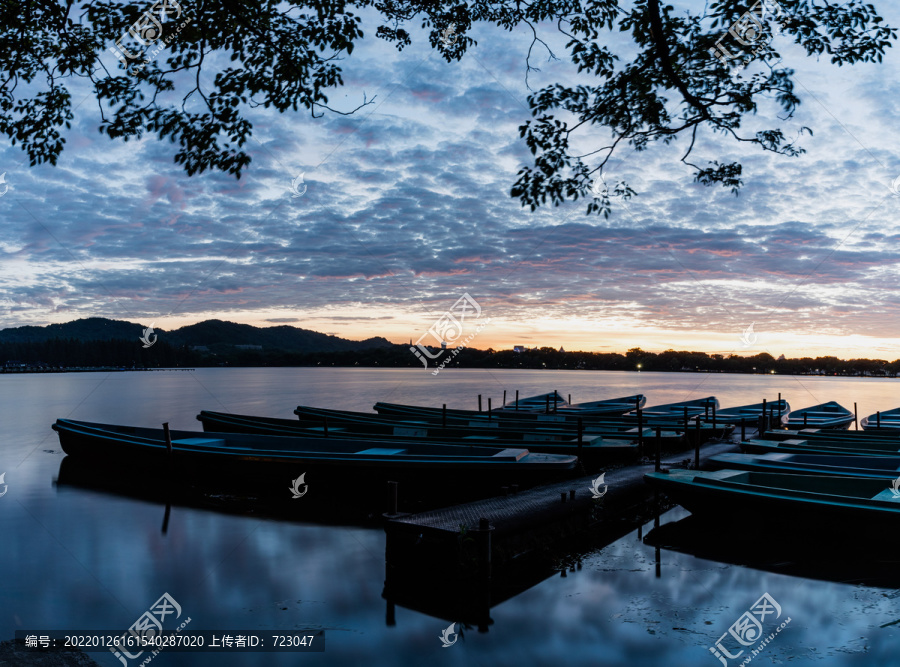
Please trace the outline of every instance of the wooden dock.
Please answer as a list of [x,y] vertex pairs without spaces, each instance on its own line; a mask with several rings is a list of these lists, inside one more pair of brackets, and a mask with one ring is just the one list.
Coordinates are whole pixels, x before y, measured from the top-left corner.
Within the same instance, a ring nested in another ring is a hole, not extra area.
[[[420,567],[424,563],[441,568],[446,576],[454,572],[461,577],[490,578],[492,567],[504,564],[604,524],[614,524],[640,510],[655,495],[642,479],[645,473],[654,470],[654,463],[623,467],[605,472],[603,481],[598,485],[599,499],[591,490],[598,475],[569,480],[508,495],[390,519],[385,527],[387,568]],[[662,467],[694,465],[695,451],[687,451],[661,458]],[[709,457],[737,448],[733,442],[707,444],[700,448],[700,465]]]

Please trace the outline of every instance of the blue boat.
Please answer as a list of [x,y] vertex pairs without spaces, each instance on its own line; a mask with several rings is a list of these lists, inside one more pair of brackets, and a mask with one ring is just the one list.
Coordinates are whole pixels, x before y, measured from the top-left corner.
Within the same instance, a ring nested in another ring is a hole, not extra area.
[[790,412],[782,417],[782,424],[788,429],[809,427],[817,428],[847,429],[854,420],[854,413],[836,402],[832,401]]
[[900,408],[896,408],[891,410],[877,412],[862,419],[859,426],[864,430],[875,431],[900,431]]
[[725,453],[711,457],[709,461],[711,467],[766,472],[784,472],[802,474],[819,474],[861,477],[871,477],[887,480],[897,480],[900,476],[900,455],[886,456],[787,453],[771,452],[761,454]]

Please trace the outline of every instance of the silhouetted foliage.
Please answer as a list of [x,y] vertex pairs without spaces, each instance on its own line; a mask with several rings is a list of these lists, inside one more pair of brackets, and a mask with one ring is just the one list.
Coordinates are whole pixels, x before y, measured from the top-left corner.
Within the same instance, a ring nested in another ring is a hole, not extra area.
[[[530,208],[587,197],[587,211],[609,214],[611,198],[632,196],[628,183],[613,181],[603,169],[620,145],[643,151],[656,142],[669,143],[684,134],[687,145],[682,159],[700,184],[722,184],[736,192],[741,186],[741,163],[689,162],[700,129],[790,157],[804,151],[778,127],[742,135],[742,123],[765,99],[774,99],[788,119],[801,101],[794,93],[793,70],[783,66],[773,37],[777,26],[768,18],[744,31],[740,59],[750,61],[747,44],[753,47],[751,68],[734,70],[709,52],[738,19],[746,21],[749,0],[713,0],[697,10],[679,10],[654,0],[566,0],[472,0],[466,3],[422,2],[418,0],[318,0],[311,2],[260,0],[179,0],[61,3],[57,0],[6,0],[0,7],[0,130],[27,153],[32,164],[57,163],[74,112],[67,80],[74,76],[90,81],[101,112],[99,131],[124,141],[151,133],[176,145],[175,159],[190,175],[214,168],[239,177],[251,161],[244,149],[253,129],[246,112],[256,106],[292,111],[353,113],[329,107],[328,94],[343,85],[341,65],[364,37],[360,12],[369,12],[381,22],[374,34],[402,51],[413,40],[412,23],[426,30],[431,45],[447,61],[459,60],[476,44],[469,34],[475,23],[491,24],[507,32],[523,25],[534,36],[525,58],[527,73],[538,50],[550,51],[542,37],[555,29],[565,36],[567,56],[580,72],[593,77],[590,85],[555,84],[534,92],[528,99],[532,116],[519,130],[534,155],[534,165],[522,168],[510,193]],[[782,38],[798,44],[811,56],[827,55],[835,65],[879,61],[897,34],[863,1],[778,0]],[[113,43],[125,63],[110,69],[98,59]],[[616,52],[608,44],[610,33],[626,33],[632,42]],[[611,180],[601,192],[590,187],[606,173]],[[441,39],[451,29],[455,39]],[[359,106],[372,103],[360,95]],[[609,142],[595,139],[606,132]]]

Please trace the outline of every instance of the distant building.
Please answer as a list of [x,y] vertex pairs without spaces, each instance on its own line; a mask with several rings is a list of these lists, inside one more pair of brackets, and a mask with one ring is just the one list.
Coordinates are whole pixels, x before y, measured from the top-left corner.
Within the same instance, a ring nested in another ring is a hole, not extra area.
[[513,351],[516,353],[520,353],[525,352],[527,351],[527,347],[523,345],[518,345],[514,346]]

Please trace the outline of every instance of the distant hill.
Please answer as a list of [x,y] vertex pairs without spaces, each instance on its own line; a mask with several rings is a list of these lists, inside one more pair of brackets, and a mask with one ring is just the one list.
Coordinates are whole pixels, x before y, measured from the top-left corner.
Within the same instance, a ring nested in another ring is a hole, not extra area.
[[[265,328],[219,320],[208,320],[170,331],[153,327],[160,341],[176,347],[185,345],[215,348],[240,345],[261,346],[263,350],[277,350],[298,353],[333,352],[366,350],[394,346],[383,337],[374,337],[359,342],[300,328],[285,325]],[[140,324],[103,318],[85,318],[62,324],[53,324],[45,326],[26,326],[0,330],[0,344],[11,343],[35,343],[58,339],[92,341],[116,339],[137,341],[145,328]]]

